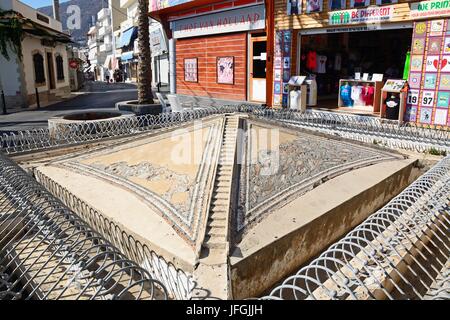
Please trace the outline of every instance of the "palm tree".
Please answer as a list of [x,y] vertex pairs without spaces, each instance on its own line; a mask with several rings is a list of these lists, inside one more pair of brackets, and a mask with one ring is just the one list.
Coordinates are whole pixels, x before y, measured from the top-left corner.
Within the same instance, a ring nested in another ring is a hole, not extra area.
[[139,75],[138,92],[138,104],[152,104],[154,96],[153,96],[151,84],[152,80],[151,57],[151,52],[149,38],[149,27],[148,6],[149,8],[148,0],[138,0],[138,40],[139,54],[138,71]]

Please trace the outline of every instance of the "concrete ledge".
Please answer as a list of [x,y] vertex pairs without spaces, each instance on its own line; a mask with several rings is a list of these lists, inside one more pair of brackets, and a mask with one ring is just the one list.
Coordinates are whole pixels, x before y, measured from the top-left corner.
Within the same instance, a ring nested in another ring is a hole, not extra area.
[[267,217],[252,229],[232,251],[230,258],[233,299],[241,299],[260,296],[273,287],[277,282],[294,273],[303,265],[341,237],[398,194],[421,174],[415,159],[407,159],[380,163],[344,174],[327,182],[301,197],[293,201]]
[[160,103],[150,104],[138,104],[136,100],[135,102],[134,100],[132,101],[125,101],[116,103],[116,109],[120,110],[121,111],[133,112],[134,114],[138,116],[143,115],[157,115],[161,113],[162,113],[163,109],[161,104]]
[[257,106],[261,106],[263,104],[259,103],[256,103],[245,101],[227,100],[223,99],[219,99],[210,97],[194,96],[179,94],[177,94],[178,98],[179,98],[181,103],[193,104],[194,106],[209,107],[220,107],[226,105],[235,105],[248,104]]

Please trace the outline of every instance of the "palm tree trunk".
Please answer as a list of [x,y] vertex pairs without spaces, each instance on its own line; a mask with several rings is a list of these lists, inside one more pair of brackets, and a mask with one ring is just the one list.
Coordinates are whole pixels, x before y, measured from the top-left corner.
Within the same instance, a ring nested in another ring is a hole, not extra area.
[[149,38],[148,0],[138,0],[138,40],[139,54],[138,71],[139,75],[138,92],[138,104],[149,104],[153,103],[153,95],[151,85],[152,80],[151,57],[151,52]]

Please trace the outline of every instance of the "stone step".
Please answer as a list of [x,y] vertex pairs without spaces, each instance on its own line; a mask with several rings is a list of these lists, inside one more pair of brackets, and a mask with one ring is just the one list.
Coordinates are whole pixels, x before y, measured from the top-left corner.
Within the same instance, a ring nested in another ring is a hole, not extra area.
[[219,204],[213,203],[211,203],[210,210],[210,212],[216,212],[220,213],[227,214],[229,210],[228,209],[228,205]]
[[229,189],[231,187],[231,183],[226,181],[217,181],[216,185],[215,183],[216,187],[221,188],[225,188]]
[[226,221],[225,216],[221,218],[223,219],[217,219],[215,218],[211,219],[211,217],[208,221],[208,226],[213,227],[221,228],[225,228],[226,226]]
[[222,221],[224,224],[226,220],[226,212],[222,212],[216,211],[214,212],[210,212],[209,219],[217,222],[220,221]]
[[208,226],[206,230],[206,233],[209,235],[216,237],[225,237],[226,233],[226,228],[224,227]]
[[206,248],[215,249],[226,249],[226,240],[225,236],[221,236],[217,237],[215,236],[207,235],[205,238],[204,244],[203,244]]
[[223,206],[228,207],[230,202],[229,199],[213,199],[211,203],[212,205],[219,206]]
[[223,182],[231,182],[231,177],[229,176],[220,176],[216,178],[216,181]]
[[228,193],[230,189],[229,186],[215,186],[214,185],[213,192],[220,193]]
[[228,199],[228,191],[224,191],[226,192],[214,192],[212,198],[215,200],[224,199],[224,200]]
[[226,251],[225,248],[214,248],[210,249],[203,246],[201,256],[203,256],[204,257],[200,259],[202,264],[205,264],[209,266],[222,265],[227,261]]

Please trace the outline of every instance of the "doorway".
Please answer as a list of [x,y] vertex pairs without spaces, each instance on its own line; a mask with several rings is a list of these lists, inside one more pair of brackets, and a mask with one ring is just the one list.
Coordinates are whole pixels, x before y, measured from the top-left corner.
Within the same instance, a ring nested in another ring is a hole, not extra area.
[[250,56],[249,81],[249,89],[250,101],[257,102],[266,102],[266,69],[267,47],[267,36],[256,36],[252,35],[250,39],[250,48],[249,52]]
[[49,78],[50,90],[54,89],[56,88],[55,83],[54,65],[53,62],[53,55],[51,52],[47,52],[47,65]]
[[[397,29],[375,30],[370,31],[312,34],[301,35],[299,42],[299,53],[297,59],[301,75],[312,75],[317,82],[318,108],[335,109],[339,107],[339,99],[340,79],[354,79],[357,72],[362,76],[366,73],[370,75],[377,74],[382,74],[384,79],[402,79],[407,54],[410,50],[412,35],[412,28],[408,27]],[[308,59],[312,55],[314,59]]]

